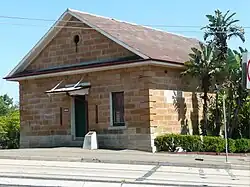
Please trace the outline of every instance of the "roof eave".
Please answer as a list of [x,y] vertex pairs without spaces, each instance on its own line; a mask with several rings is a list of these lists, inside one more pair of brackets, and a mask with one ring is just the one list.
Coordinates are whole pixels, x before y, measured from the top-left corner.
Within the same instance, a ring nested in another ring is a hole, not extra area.
[[63,70],[54,70],[50,72],[38,72],[30,73],[26,75],[7,77],[3,78],[9,81],[18,81],[32,79],[39,78],[43,78],[59,76],[63,76],[67,75],[85,73],[101,71],[118,69],[136,67],[146,65],[152,65],[164,67],[179,69],[183,69],[184,65],[183,64],[175,63],[167,61],[160,61],[152,59],[140,59],[142,60],[132,61],[122,62],[111,65],[109,64],[104,64],[97,66],[92,66],[74,69]]

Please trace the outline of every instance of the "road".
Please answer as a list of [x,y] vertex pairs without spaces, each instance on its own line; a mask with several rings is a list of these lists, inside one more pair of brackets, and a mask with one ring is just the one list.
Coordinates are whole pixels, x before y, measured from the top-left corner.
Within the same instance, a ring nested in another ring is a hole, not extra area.
[[221,169],[190,167],[183,167],[151,165],[114,164],[102,163],[69,162],[57,161],[46,161],[24,160],[0,159],[0,186],[14,186],[18,185],[29,186],[70,186],[79,187],[77,186],[85,187],[96,186],[94,187],[103,186],[116,187],[121,186],[125,187],[144,186],[189,186],[221,186],[219,187],[228,186],[241,186],[243,187],[250,186],[250,170]]

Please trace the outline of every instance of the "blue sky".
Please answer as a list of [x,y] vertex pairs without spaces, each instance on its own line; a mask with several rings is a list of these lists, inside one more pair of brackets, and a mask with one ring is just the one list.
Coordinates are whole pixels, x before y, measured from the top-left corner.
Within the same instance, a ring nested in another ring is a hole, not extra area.
[[[176,0],[172,1],[162,0],[156,0],[152,1],[146,0],[93,0],[89,1],[77,0],[18,0],[1,1],[0,12],[0,16],[11,16],[37,18],[56,20],[67,8],[72,8],[104,16],[135,23],[146,25],[162,25],[171,26],[175,25],[182,26],[203,26],[207,24],[206,14],[211,14],[215,9],[219,9],[223,11],[230,10],[237,13],[236,18],[240,20],[240,24],[247,27],[250,26],[249,18],[248,14],[250,5],[250,0],[235,1],[231,0],[212,0],[204,2],[196,0]],[[49,22],[17,20],[13,20],[0,18],[0,39],[1,43],[0,47],[1,61],[0,76],[3,77],[7,75],[23,57],[36,43],[45,33],[54,22]],[[190,28],[156,27],[164,30],[202,39],[203,33],[197,28]],[[0,94],[8,93],[16,101],[18,101],[18,83],[8,82],[2,79],[0,81]],[[245,29],[247,41],[243,44],[238,40],[233,39],[230,43],[231,48],[236,48],[240,45],[249,49],[250,45],[249,39],[250,37],[250,29]],[[36,25],[40,26],[18,26],[13,24]]]

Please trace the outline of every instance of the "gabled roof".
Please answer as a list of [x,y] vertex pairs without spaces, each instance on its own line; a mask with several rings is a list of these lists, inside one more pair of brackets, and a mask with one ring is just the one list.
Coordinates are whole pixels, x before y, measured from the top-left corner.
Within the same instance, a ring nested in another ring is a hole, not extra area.
[[84,23],[130,51],[139,56],[143,59],[150,59],[169,62],[173,62],[182,64],[188,60],[188,55],[191,51],[191,47],[198,47],[198,40],[191,38],[189,38],[174,34],[139,25],[129,23],[113,19],[90,14],[75,10],[71,9],[67,9],[61,16],[58,20],[45,35],[32,49],[22,60],[10,73],[6,78],[11,77],[18,73],[22,72],[39,54],[57,34],[63,27],[71,17],[71,16],[75,17]]
[[176,62],[182,63],[188,60],[188,55],[191,51],[191,47],[198,46],[198,40],[193,38],[186,37],[151,28],[139,25],[113,19],[90,14],[75,10],[69,10],[80,20],[84,20],[90,23],[95,27],[99,28],[108,34],[125,44],[129,46],[141,54],[153,59],[157,59],[165,61]]

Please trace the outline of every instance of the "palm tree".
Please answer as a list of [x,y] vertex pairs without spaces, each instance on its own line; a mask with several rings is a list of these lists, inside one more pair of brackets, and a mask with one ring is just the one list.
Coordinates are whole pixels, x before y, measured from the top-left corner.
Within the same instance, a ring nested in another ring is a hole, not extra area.
[[[208,25],[201,29],[205,30],[204,36],[204,40],[206,41],[215,47],[218,52],[217,60],[218,62],[217,63],[221,65],[220,67],[224,67],[226,66],[226,61],[228,53],[228,47],[227,43],[232,37],[236,37],[240,38],[244,43],[245,39],[244,34],[244,29],[241,27],[236,25],[236,23],[240,21],[236,19],[234,19],[235,14],[237,13],[228,14],[230,13],[229,9],[224,15],[220,10],[215,10],[215,15],[206,15],[209,21]],[[219,85],[224,81],[226,73],[223,70],[223,68],[221,68],[221,71],[217,74],[215,76],[216,83],[215,86],[215,90],[217,90],[216,95],[216,118],[215,120],[216,126],[219,126],[219,118],[218,97],[218,85]]]
[[203,97],[202,95],[203,103],[203,120],[204,122],[203,135],[207,135],[207,121],[208,97],[208,93],[211,89],[212,84],[214,76],[218,69],[214,60],[215,54],[214,48],[210,45],[206,45],[200,42],[199,44],[200,48],[200,49],[195,48],[191,48],[193,53],[189,54],[190,58],[190,60],[184,63],[187,69],[181,74],[187,75],[191,75],[193,77],[197,78],[199,82],[199,87],[203,92]]
[[233,19],[233,18],[236,14],[237,13],[233,13],[229,15],[230,11],[228,10],[223,16],[223,13],[219,10],[215,10],[215,15],[206,15],[209,21],[208,25],[201,29],[205,30],[204,36],[204,40],[208,42],[208,43],[212,43],[217,49],[219,52],[219,56],[220,60],[226,60],[228,46],[227,44],[228,40],[232,38],[233,37],[239,37],[244,43],[245,39],[244,34],[244,29],[241,27],[234,24],[240,21],[238,20]]
[[246,89],[244,87],[242,83],[242,52],[243,52],[247,51],[240,48],[240,52],[239,52],[235,50],[228,49],[228,54],[226,62],[227,64],[226,69],[227,75],[227,79],[225,82],[225,84],[230,86],[230,89],[227,89],[228,103],[229,107],[228,114],[228,122],[229,120],[228,129],[228,137],[232,139],[233,133],[236,129],[239,123],[239,113],[242,106],[247,98],[248,93]]

